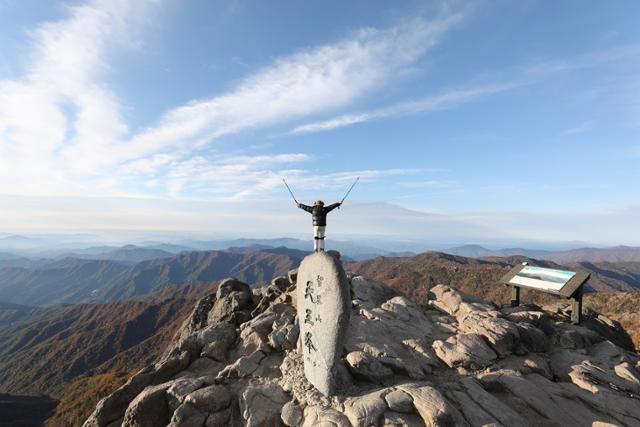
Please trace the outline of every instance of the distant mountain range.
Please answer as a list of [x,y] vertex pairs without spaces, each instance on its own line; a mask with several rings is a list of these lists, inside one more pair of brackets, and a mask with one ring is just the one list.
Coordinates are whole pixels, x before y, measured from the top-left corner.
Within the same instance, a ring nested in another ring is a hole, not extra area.
[[34,261],[33,266],[9,267],[0,267],[0,300],[9,303],[38,306],[64,303],[99,302],[138,298],[150,293],[159,291],[171,285],[215,281],[231,276],[253,283],[261,283],[271,280],[275,275],[284,274],[301,260],[307,252],[284,248],[253,250],[187,252],[128,265],[118,261],[68,258],[58,260]]
[[0,327],[13,324],[30,315],[34,312],[38,310],[38,308],[34,307],[16,304],[8,303],[0,301]]
[[[266,282],[296,267],[307,252],[288,248],[265,248],[255,245],[224,250],[183,252],[165,257],[128,264],[119,261],[70,258],[54,260],[32,260],[32,267],[0,267],[0,302],[0,327],[0,393],[64,395],[68,383],[85,376],[90,383],[94,375],[117,373],[149,363],[158,351],[164,347],[178,326],[193,307],[194,300],[214,290],[221,279],[232,275],[250,283]],[[425,302],[428,289],[435,284],[449,284],[465,292],[503,303],[509,298],[506,288],[497,284],[500,277],[513,266],[525,261],[550,268],[586,269],[594,274],[589,286],[602,291],[640,288],[640,263],[583,262],[560,265],[552,261],[531,259],[523,256],[472,258],[434,252],[410,256],[386,256],[347,264],[347,269],[390,284],[419,302]],[[551,296],[525,294],[522,301],[537,301]],[[56,303],[74,303],[79,301],[83,304],[34,307]],[[113,251],[95,247],[94,256]],[[133,359],[138,365],[130,365]]]
[[126,265],[112,261],[96,260],[82,260],[70,258],[46,262],[35,262],[33,266],[11,267],[0,268],[0,301],[26,305],[40,305],[83,302],[89,299],[95,292],[128,269]]
[[442,250],[442,252],[453,255],[473,258],[494,257],[523,256],[534,258],[542,258],[542,256],[551,252],[543,250],[534,250],[519,248],[489,249],[480,245],[465,245]]
[[566,264],[574,262],[607,262],[611,263],[628,262],[640,262],[640,247],[617,246],[608,248],[586,248],[557,252],[552,252],[543,256],[544,259],[549,259],[561,264]]
[[499,279],[512,267],[523,262],[548,268],[567,269],[590,272],[592,276],[588,283],[588,288],[599,291],[627,291],[640,289],[640,263],[574,263],[564,266],[548,260],[539,260],[522,256],[472,258],[438,252],[425,252],[425,253],[410,257],[381,257],[350,264],[350,268],[365,275],[395,286],[400,286],[402,291],[415,298],[424,288],[439,284],[451,285],[462,291],[494,301],[503,301],[507,296],[505,287],[498,285]]
[[449,254],[475,258],[492,257],[524,256],[528,257],[553,261],[559,264],[566,264],[578,262],[608,262],[612,263],[623,262],[640,262],[640,247],[623,246],[619,246],[604,248],[583,248],[560,251],[536,250],[520,248],[509,248],[493,250],[479,245],[466,245],[447,249],[441,251]]
[[[255,248],[237,248],[226,251],[185,252],[170,257],[141,262],[131,266],[111,261],[84,260],[71,258],[40,263],[33,270],[10,268],[0,271],[0,277],[20,271],[26,284],[22,290],[17,284],[17,275],[12,276],[11,287],[6,280],[0,282],[1,299],[16,293],[21,296],[15,298],[34,304],[65,300],[69,296],[105,302],[101,304],[86,303],[41,307],[0,301],[0,393],[23,394],[50,394],[58,398],[66,385],[80,376],[118,372],[132,368],[131,359],[141,366],[151,362],[158,350],[164,347],[182,321],[193,307],[194,300],[214,291],[220,279],[233,276],[250,283],[263,283],[296,267],[307,253],[286,248],[259,250]],[[106,278],[95,293],[90,292],[99,277]],[[108,276],[104,268],[117,268],[119,272]],[[91,287],[82,281],[81,277],[92,278]]]
[[103,260],[107,260],[119,262],[126,264],[134,264],[143,261],[155,259],[172,257],[175,253],[156,248],[141,247],[133,245],[126,245],[126,246],[114,248],[112,247],[92,247],[74,252],[64,254],[64,257],[83,259]]
[[[230,248],[250,247],[267,249],[272,248],[285,247],[306,252],[312,250],[312,239],[278,238],[250,239],[246,238],[210,240],[182,240],[178,243],[156,242],[150,241],[134,245],[119,246],[107,245],[89,245],[80,238],[85,236],[76,236],[77,241],[69,240],[62,240],[61,236],[28,237],[16,235],[0,236],[0,260],[4,259],[2,254],[14,257],[28,257],[33,259],[48,258],[75,258],[109,260],[129,263],[164,257],[183,252],[221,250],[226,250]],[[355,260],[360,260],[382,255],[388,255],[394,252],[376,247],[331,239],[330,247]]]
[[[219,280],[225,277],[234,276],[251,283],[261,283],[269,280],[275,275],[284,273],[298,262],[309,252],[284,246],[277,248],[260,243],[266,240],[242,239],[228,242],[240,245],[221,250],[205,251],[189,251],[173,254],[164,249],[178,250],[183,247],[150,248],[130,245],[116,248],[106,246],[92,247],[71,253],[69,257],[54,259],[31,259],[3,254],[0,258],[0,301],[29,306],[87,302],[95,303],[143,297],[147,294],[157,292],[169,286]],[[495,250],[476,245],[467,245],[446,250],[454,255],[505,263],[504,257],[524,257],[552,262],[558,268],[592,271],[591,287],[600,290],[628,290],[640,287],[640,248],[620,247],[601,249],[580,249],[558,252],[514,248]],[[297,239],[271,239],[270,244],[280,243],[303,246]],[[344,263],[355,260],[345,255]],[[405,254],[390,254],[389,258]],[[10,316],[20,316],[17,311]]]
[[122,370],[132,359],[141,365],[151,361],[149,355],[166,344],[183,319],[192,309],[193,301],[178,298],[159,301],[125,301],[102,304],[82,304],[42,308],[30,311],[29,316],[25,316],[9,325],[0,326],[0,391],[15,394],[56,394],[62,385],[81,375],[92,373],[103,364],[105,370]]
[[93,296],[96,301],[105,301],[129,299],[150,293],[159,291],[171,285],[180,284],[186,284],[219,280],[232,276],[249,283],[264,283],[270,281],[274,276],[285,274],[297,265],[307,253],[300,251],[284,248],[247,251],[222,251],[188,252],[179,254],[172,257],[141,262],[128,269],[113,280],[106,284],[97,292]]
[[[389,284],[409,296],[418,303],[427,304],[429,297],[429,289],[438,284],[449,285],[462,292],[499,304],[509,303],[510,297],[509,289],[497,282],[513,266],[525,261],[544,267],[582,269],[592,272],[592,278],[588,285],[601,292],[590,292],[585,295],[584,305],[622,323],[634,341],[636,348],[640,348],[640,291],[632,289],[640,289],[640,263],[611,263],[603,262],[591,263],[585,262],[569,264],[565,267],[549,261],[531,259],[520,256],[477,259],[436,252],[427,252],[413,257],[381,257],[352,264],[347,268],[367,277]],[[526,304],[544,304],[558,302],[558,298],[548,294],[523,289],[522,302]],[[605,292],[610,290],[617,292]]]

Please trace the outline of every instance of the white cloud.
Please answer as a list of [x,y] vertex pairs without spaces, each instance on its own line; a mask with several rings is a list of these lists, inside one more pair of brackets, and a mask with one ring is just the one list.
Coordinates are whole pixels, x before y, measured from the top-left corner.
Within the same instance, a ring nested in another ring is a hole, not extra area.
[[594,124],[590,121],[586,121],[574,127],[569,128],[565,129],[560,133],[563,135],[570,135],[588,132],[588,131],[592,130]]
[[134,39],[135,29],[142,25],[155,1],[95,0],[82,5],[68,8],[68,19],[44,24],[31,33],[32,47],[25,75],[21,79],[0,81],[0,191],[42,194],[77,192],[83,185],[79,183],[83,178],[94,174],[110,155],[113,143],[126,135],[128,128],[121,115],[118,99],[100,80],[108,69],[107,59],[111,49],[117,45],[127,45]]
[[[172,196],[194,189],[210,194],[239,197],[271,189],[277,182],[275,166],[299,164],[308,160],[303,153],[269,155],[265,158],[215,156],[208,146],[215,138],[253,128],[262,127],[346,106],[357,99],[384,86],[413,64],[464,18],[464,13],[444,13],[430,21],[416,18],[387,29],[363,28],[334,43],[308,48],[281,58],[242,80],[229,92],[190,102],[167,111],[152,126],[132,135],[122,112],[121,102],[107,83],[112,55],[116,48],[140,46],[147,17],[162,1],[91,0],[85,4],[68,8],[68,17],[59,21],[42,24],[30,34],[32,40],[26,73],[21,79],[0,81],[0,193],[39,194],[117,194],[137,192],[130,187],[165,189]],[[203,156],[205,146],[210,153]]]
[[211,159],[201,156],[192,157],[188,159],[177,161],[172,163],[166,175],[168,192],[170,196],[177,197],[181,195],[185,187],[189,187],[193,192],[203,195],[214,195],[218,198],[241,197],[257,192],[258,190],[267,191],[280,183],[281,177],[275,170],[280,165],[303,162],[310,160],[309,155],[298,153],[277,155],[248,157],[241,156],[216,158]]
[[392,106],[361,113],[343,115],[327,120],[298,126],[292,130],[290,134],[300,134],[331,130],[360,123],[420,113],[426,113],[448,109],[467,103],[482,97],[509,90],[520,85],[519,83],[504,83],[500,84],[484,85],[478,87],[452,90],[445,93],[407,102],[400,103]]
[[525,67],[523,73],[533,76],[542,76],[567,72],[582,69],[595,67],[607,63],[620,61],[633,60],[637,59],[640,54],[640,44],[637,43],[611,47],[605,50],[599,50],[580,55],[573,56],[569,59],[535,61],[535,62]]
[[[537,83],[544,79],[557,74],[573,71],[579,69],[595,67],[602,64],[617,61],[623,61],[637,58],[640,51],[640,45],[635,44],[616,47],[605,51],[598,51],[576,56],[570,60],[540,61],[529,65],[518,71],[518,77],[510,82],[501,82],[451,90],[438,95],[429,96],[416,100],[401,103],[369,111],[349,113],[325,120],[300,125],[291,130],[288,134],[301,134],[327,131],[362,123],[421,113],[427,113],[449,109],[486,97],[514,89],[526,85]],[[577,127],[568,129],[561,133],[566,135],[585,132],[591,129],[593,123],[587,122]]]
[[167,112],[156,125],[135,136],[129,149],[143,153],[163,148],[191,146],[196,147],[204,145],[215,138],[249,128],[268,125],[341,107],[370,92],[379,89],[406,67],[414,63],[448,31],[462,19],[463,14],[449,14],[430,22],[418,18],[391,29],[363,29],[336,43],[310,49],[279,59],[272,64],[243,80],[236,89],[228,93],[207,99],[195,101]]
[[167,173],[167,186],[172,197],[179,197],[187,187],[194,193],[204,197],[213,195],[217,199],[236,200],[255,197],[268,197],[284,191],[282,180],[284,176],[295,189],[298,195],[313,197],[330,192],[340,191],[358,177],[364,182],[371,182],[385,177],[398,176],[414,173],[413,169],[358,170],[326,174],[316,174],[312,168],[299,168],[294,166],[301,162],[308,162],[313,159],[306,154],[294,154],[248,157],[225,157],[217,159],[211,159],[200,156],[173,163]]

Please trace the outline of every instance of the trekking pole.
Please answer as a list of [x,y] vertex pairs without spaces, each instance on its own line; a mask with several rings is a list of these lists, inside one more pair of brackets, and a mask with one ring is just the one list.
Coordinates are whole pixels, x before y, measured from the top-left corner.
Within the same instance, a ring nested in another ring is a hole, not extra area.
[[290,187],[289,186],[286,182],[284,178],[282,179],[284,184],[288,190],[296,204],[300,204],[299,203],[296,199]]
[[357,177],[355,181],[351,186],[341,201],[340,204],[342,204],[347,197],[358,182],[360,177]]

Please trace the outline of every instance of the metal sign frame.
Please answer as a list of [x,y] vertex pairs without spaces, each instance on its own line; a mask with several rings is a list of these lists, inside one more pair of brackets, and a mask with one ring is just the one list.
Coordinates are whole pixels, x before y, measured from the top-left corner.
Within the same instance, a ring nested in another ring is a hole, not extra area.
[[581,320],[582,302],[583,286],[590,277],[590,273],[584,272],[575,272],[575,275],[564,284],[559,290],[547,289],[512,283],[511,280],[529,264],[525,263],[513,268],[505,275],[500,279],[500,283],[512,287],[511,306],[518,306],[520,303],[520,288],[525,288],[543,292],[558,296],[572,300],[572,323],[579,324]]

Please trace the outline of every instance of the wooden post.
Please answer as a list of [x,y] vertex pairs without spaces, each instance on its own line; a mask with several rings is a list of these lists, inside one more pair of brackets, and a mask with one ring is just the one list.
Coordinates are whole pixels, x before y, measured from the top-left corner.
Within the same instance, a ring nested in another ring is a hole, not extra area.
[[582,315],[581,316],[582,310],[582,285],[576,291],[572,299],[572,312],[571,319],[573,324],[580,324]]
[[511,285],[511,305],[512,307],[516,307],[520,305],[520,287],[518,286]]

